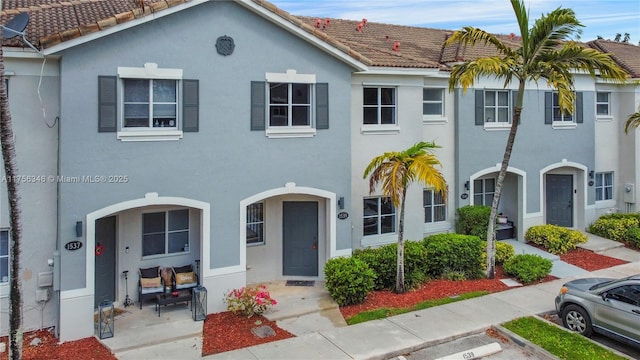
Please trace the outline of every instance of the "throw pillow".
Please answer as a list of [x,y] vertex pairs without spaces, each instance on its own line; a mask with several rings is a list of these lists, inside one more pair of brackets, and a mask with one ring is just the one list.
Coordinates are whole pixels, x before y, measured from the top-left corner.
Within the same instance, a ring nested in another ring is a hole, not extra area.
[[142,278],[153,278],[158,277],[159,273],[159,267],[156,266],[156,267],[147,268],[143,269],[139,269]]
[[161,285],[161,279],[158,275],[158,277],[152,278],[142,278],[140,279],[141,283],[142,288],[147,288],[160,287]]
[[177,273],[176,276],[176,284],[178,285],[182,285],[191,283],[195,283],[196,281],[195,273],[193,272],[187,272],[185,273]]
[[161,269],[161,276],[163,279],[165,284],[171,284],[172,274],[171,268],[170,267],[166,267]]
[[186,273],[191,272],[193,271],[192,266],[193,265],[185,265],[187,266],[175,267],[173,269],[176,274],[181,273]]

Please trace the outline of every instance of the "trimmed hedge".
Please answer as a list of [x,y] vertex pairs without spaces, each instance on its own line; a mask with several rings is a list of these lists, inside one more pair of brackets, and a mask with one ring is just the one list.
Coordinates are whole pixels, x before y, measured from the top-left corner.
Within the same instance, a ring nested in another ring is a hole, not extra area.
[[472,279],[483,277],[483,254],[486,242],[476,236],[457,234],[438,234],[430,236],[424,238],[423,243],[426,250],[427,260],[427,274],[435,278],[439,278],[453,272],[460,272],[464,273],[466,277]]
[[[397,244],[395,243],[376,248],[355,249],[352,256],[365,262],[376,273],[375,290],[388,289],[394,289],[396,284],[397,268]],[[405,288],[411,289],[421,285],[426,279],[425,273],[426,263],[426,251],[420,242],[410,241],[405,241],[404,252],[404,260]]]
[[624,241],[628,229],[633,228],[637,228],[639,225],[638,217],[634,214],[611,214],[602,216],[589,226],[588,231],[596,235],[616,241]]
[[506,261],[503,267],[506,274],[516,277],[518,280],[525,284],[529,284],[536,281],[544,278],[551,273],[552,265],[552,261],[544,258],[538,255],[528,254],[519,254]]
[[632,228],[629,228],[626,233],[625,236],[625,241],[634,245],[639,248],[640,248],[640,228],[636,227]]
[[457,209],[456,211],[457,215],[457,219],[455,227],[458,234],[471,235],[477,236],[481,239],[486,239],[491,209],[491,206],[482,206],[468,205]]
[[328,260],[324,267],[326,286],[332,298],[341,306],[362,303],[374,286],[375,272],[364,262],[353,257],[347,258],[333,258]]
[[553,254],[563,254],[571,250],[575,249],[578,245],[586,242],[588,238],[587,236],[579,231],[555,225],[548,224],[546,225],[539,225],[530,227],[525,234],[525,239],[528,241],[543,247]]

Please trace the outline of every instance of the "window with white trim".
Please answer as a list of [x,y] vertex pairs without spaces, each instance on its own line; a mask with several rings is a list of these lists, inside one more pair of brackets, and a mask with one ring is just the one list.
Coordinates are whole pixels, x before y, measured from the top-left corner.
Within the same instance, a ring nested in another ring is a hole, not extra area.
[[177,103],[178,84],[178,80],[160,79],[123,79],[122,82],[124,97],[123,102],[123,117],[122,128],[144,128],[148,129],[161,128],[177,129],[178,125],[178,101]]
[[159,255],[166,255],[189,252],[189,209],[181,209],[158,212],[146,213],[143,214],[143,230],[142,249],[143,257]]
[[2,229],[0,232],[0,283],[9,283],[9,231],[6,229]]
[[290,83],[269,83],[269,92],[268,96],[269,102],[269,117],[268,121],[269,127],[311,127],[311,108],[312,88],[310,84]]
[[442,193],[434,191],[430,189],[425,189],[423,192],[424,220],[425,223],[432,223],[446,221],[446,205],[443,198]]
[[596,201],[609,200],[613,199],[613,172],[600,172],[595,174],[595,181]]
[[558,92],[552,92],[552,118],[553,122],[557,122],[564,123],[562,122],[570,123],[574,123],[574,118],[573,114],[563,113],[561,110],[559,103],[559,96]]
[[485,124],[506,124],[510,123],[510,117],[511,113],[510,108],[510,90],[484,90],[484,120]]
[[430,118],[440,118],[444,117],[444,89],[440,88],[423,88],[423,116]]
[[486,178],[484,179],[478,179],[474,180],[474,205],[479,205],[492,206],[493,199],[495,191],[495,178]]
[[396,125],[397,108],[396,103],[396,87],[365,87],[363,90],[363,125]]
[[611,104],[610,103],[610,92],[597,92],[596,95],[596,115],[599,116],[607,116],[611,115],[610,108]]
[[396,214],[395,207],[389,197],[372,197],[363,199],[363,232],[364,236],[379,235],[392,233],[396,233]]
[[256,245],[265,243],[265,236],[264,232],[265,226],[265,217],[264,202],[257,202],[247,206],[246,225],[246,243],[249,245]]

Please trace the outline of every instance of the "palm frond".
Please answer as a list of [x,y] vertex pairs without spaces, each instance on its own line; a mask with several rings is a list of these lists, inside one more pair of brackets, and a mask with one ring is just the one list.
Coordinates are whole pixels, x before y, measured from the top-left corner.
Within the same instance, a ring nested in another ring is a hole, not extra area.
[[625,134],[628,134],[628,131],[632,128],[638,128],[640,125],[640,112],[636,112],[636,113],[631,114],[626,121],[624,130]]
[[451,75],[449,81],[449,88],[453,89],[459,85],[465,93],[468,88],[473,86],[476,80],[483,76],[499,78],[504,78],[507,85],[510,83],[513,76],[518,74],[519,71],[517,62],[513,58],[490,57],[484,57],[474,60],[454,65],[451,71]]
[[469,26],[461,28],[463,30],[456,31],[446,40],[445,45],[451,45],[458,43],[464,46],[474,46],[479,43],[485,45],[489,44],[495,47],[498,52],[506,56],[514,56],[514,50],[505,44],[493,34],[487,32],[481,29]]

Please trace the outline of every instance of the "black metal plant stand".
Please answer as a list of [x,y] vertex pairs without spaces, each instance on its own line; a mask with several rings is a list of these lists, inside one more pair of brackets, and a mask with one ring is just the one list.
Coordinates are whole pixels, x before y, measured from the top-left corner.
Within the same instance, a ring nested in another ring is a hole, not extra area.
[[124,270],[123,273],[125,278],[125,282],[126,296],[123,304],[125,308],[129,306],[133,306],[135,304],[129,296],[128,291],[128,270]]

